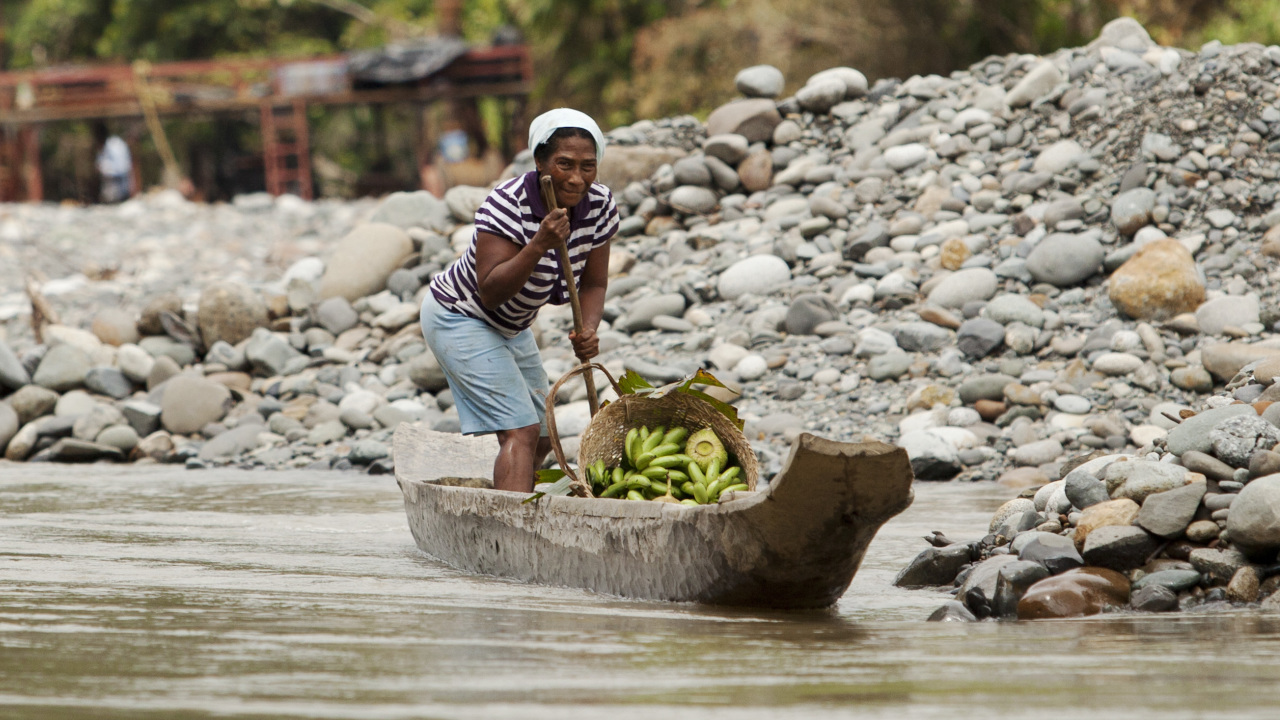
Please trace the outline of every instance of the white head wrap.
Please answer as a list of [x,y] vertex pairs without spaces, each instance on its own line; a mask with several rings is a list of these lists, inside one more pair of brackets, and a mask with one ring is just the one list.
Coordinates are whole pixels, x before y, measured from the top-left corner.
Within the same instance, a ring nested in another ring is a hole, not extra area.
[[530,125],[529,132],[529,148],[534,151],[540,145],[546,142],[557,129],[564,127],[570,127],[583,129],[589,132],[595,141],[598,161],[602,159],[605,146],[605,138],[595,121],[589,116],[577,110],[566,108],[558,108],[544,113],[535,118]]

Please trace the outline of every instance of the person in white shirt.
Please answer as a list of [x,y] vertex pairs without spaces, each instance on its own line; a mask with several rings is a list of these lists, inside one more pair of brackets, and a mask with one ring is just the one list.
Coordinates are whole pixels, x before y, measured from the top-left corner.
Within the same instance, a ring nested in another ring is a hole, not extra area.
[[94,126],[95,145],[98,149],[96,166],[101,176],[100,199],[105,203],[117,203],[129,198],[131,194],[132,159],[128,146],[123,139],[116,135],[108,136],[105,124],[99,123]]

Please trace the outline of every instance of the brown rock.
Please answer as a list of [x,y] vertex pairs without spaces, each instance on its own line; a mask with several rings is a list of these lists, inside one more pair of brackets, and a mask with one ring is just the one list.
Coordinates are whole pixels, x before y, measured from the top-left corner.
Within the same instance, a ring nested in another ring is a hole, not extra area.
[[1123,607],[1129,602],[1130,582],[1123,574],[1112,570],[1094,567],[1085,567],[1071,570],[1042,580],[1030,586],[1018,605],[1018,619],[1043,619],[1077,617],[1097,614],[1110,607]]
[[1123,498],[1099,503],[1087,508],[1083,511],[1077,524],[1074,541],[1078,549],[1083,549],[1089,533],[1093,530],[1101,527],[1113,525],[1133,525],[1140,510],[1139,504],[1131,499]]
[[742,135],[750,142],[765,142],[771,140],[775,128],[782,119],[773,100],[760,98],[735,100],[719,107],[710,114],[706,124],[708,137],[730,133]]
[[1235,342],[1214,344],[1204,348],[1201,353],[1202,365],[1217,379],[1224,382],[1228,381],[1244,366],[1255,361],[1280,356],[1280,349]]
[[954,330],[958,329],[962,325],[962,320],[952,312],[946,309],[933,306],[925,306],[918,311],[921,319],[939,326]]
[[1166,238],[1151,242],[1141,248],[1112,274],[1109,281],[1109,297],[1114,305],[1131,318],[1149,320],[1165,320],[1181,313],[1194,311],[1205,300],[1205,287],[1199,276],[1194,259],[1186,248],[1177,240]]
[[183,313],[181,297],[171,293],[158,296],[150,299],[141,312],[137,325],[138,331],[143,335],[161,335],[166,334],[161,319],[161,314],[166,311],[174,314],[181,318]]
[[991,422],[997,419],[1008,410],[1004,402],[985,399],[981,399],[974,402],[974,407],[977,411],[984,421]]
[[1272,227],[1263,235],[1261,247],[1261,251],[1266,255],[1273,258],[1280,258],[1280,224]]
[[1226,590],[1226,596],[1228,601],[1236,603],[1252,603],[1258,601],[1261,581],[1261,576],[1257,567],[1250,565],[1246,565],[1235,572],[1228,584]]
[[946,240],[942,243],[939,259],[942,267],[951,271],[959,270],[963,264],[972,254],[968,246],[962,238],[953,237]]
[[1026,386],[1019,383],[1009,383],[1003,388],[1004,396],[1007,402],[1018,405],[1036,406],[1042,404],[1042,399],[1039,393]]
[[240,372],[218,372],[206,375],[206,379],[223,385],[231,389],[240,391],[243,393],[249,393],[252,379],[248,373]]
[[997,482],[1003,486],[1014,489],[1022,489],[1042,486],[1051,481],[1043,471],[1036,467],[1018,467],[1005,472],[997,478]]
[[135,343],[140,339],[134,314],[118,308],[107,308],[98,312],[91,323],[91,330],[101,341],[109,345],[118,346],[128,343]]
[[744,188],[749,192],[756,192],[766,190],[772,185],[773,171],[773,162],[771,154],[765,150],[761,150],[750,155],[740,163],[737,169],[740,180]]
[[913,392],[908,398],[907,403],[908,412],[920,409],[930,409],[938,405],[949,406],[956,396],[956,391],[952,388],[940,385],[930,384],[922,387]]
[[269,320],[267,306],[258,293],[242,284],[227,281],[215,283],[204,288],[200,297],[197,315],[200,332],[206,348],[221,340],[234,346],[250,336],[255,328],[267,326]]
[[1254,376],[1257,381],[1265,385],[1272,385],[1280,376],[1280,355],[1275,355],[1264,358],[1255,368]]
[[913,211],[927,217],[931,217],[942,209],[943,204],[949,202],[952,198],[950,189],[931,184],[918,196]]

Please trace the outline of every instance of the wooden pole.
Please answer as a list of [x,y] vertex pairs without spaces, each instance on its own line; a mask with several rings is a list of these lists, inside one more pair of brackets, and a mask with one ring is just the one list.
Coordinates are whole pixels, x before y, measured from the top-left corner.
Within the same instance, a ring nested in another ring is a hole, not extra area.
[[[567,242],[562,239],[558,251],[562,273],[567,284],[573,318],[574,332],[580,336],[584,328],[578,292],[571,265]],[[558,208],[552,181],[550,176],[541,176],[540,181],[541,191],[549,214]],[[583,374],[588,394],[589,407],[591,416],[595,415],[600,407],[594,381],[593,370],[587,369]],[[584,365],[588,359],[578,357]]]

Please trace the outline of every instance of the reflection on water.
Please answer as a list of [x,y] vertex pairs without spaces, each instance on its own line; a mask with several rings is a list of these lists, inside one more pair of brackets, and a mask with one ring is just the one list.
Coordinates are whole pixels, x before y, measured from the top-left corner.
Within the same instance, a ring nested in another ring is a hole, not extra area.
[[0,718],[318,717],[387,718],[953,718],[1010,716],[1197,718],[1274,718],[1280,705],[1280,616],[1241,611],[1166,617],[1119,615],[1066,622],[947,624],[921,622],[945,594],[891,588],[895,571],[925,546],[919,537],[936,528],[959,540],[976,537],[1007,492],[991,486],[922,484],[914,507],[881,531],[849,593],[829,612],[767,613],[630,601],[461,574],[425,558],[413,545],[394,480],[339,473],[188,472],[166,468],[0,466]]

